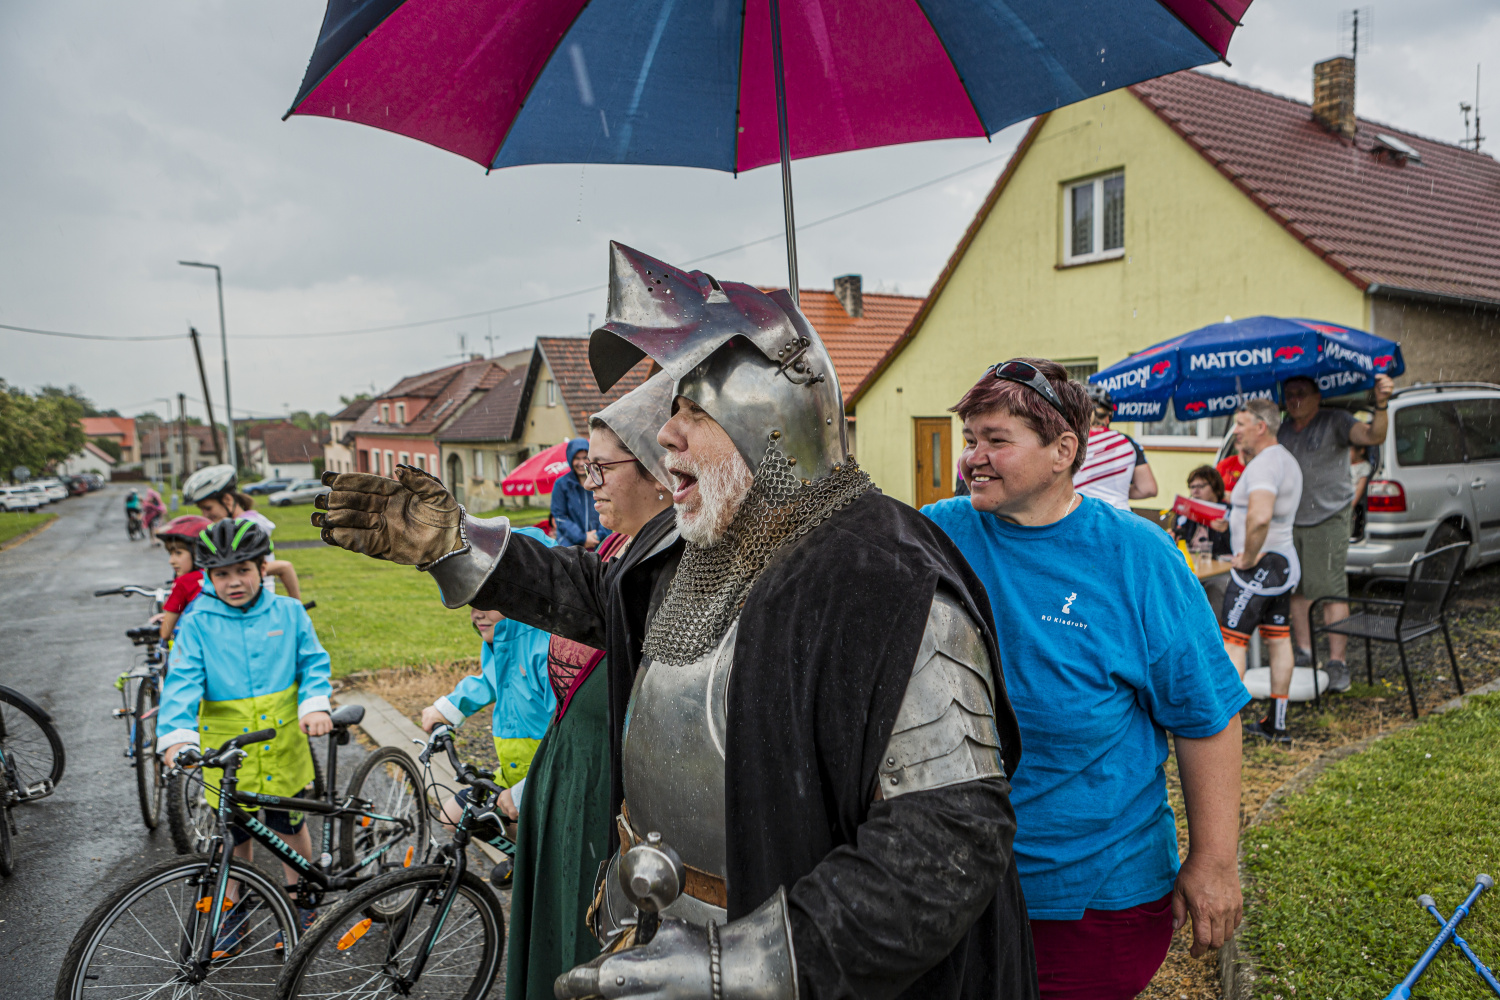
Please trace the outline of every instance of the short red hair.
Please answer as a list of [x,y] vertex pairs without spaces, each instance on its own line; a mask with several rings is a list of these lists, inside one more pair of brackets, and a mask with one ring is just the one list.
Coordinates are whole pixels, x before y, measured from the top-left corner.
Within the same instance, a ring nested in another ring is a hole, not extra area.
[[1080,442],[1071,468],[1075,473],[1084,462],[1092,416],[1092,408],[1084,388],[1069,379],[1066,370],[1055,362],[1033,358],[1015,358],[1035,367],[1049,382],[1067,414],[1066,420],[1036,389],[1021,383],[995,377],[991,368],[950,410],[967,422],[971,417],[999,410],[1021,419],[1037,434],[1043,445],[1050,445],[1066,432],[1072,431]]

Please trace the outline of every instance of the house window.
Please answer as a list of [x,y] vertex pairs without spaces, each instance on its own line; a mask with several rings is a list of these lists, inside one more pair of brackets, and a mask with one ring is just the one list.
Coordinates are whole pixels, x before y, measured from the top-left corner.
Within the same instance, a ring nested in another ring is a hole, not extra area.
[[435,475],[439,474],[435,471],[440,469],[440,461],[438,455],[429,453],[428,456],[429,464],[428,469]]
[[494,453],[494,457],[496,472],[496,479],[501,479],[507,474],[508,470],[504,454],[498,451]]
[[394,454],[391,450],[384,451],[385,459],[385,475],[389,477],[394,477]]
[[410,454],[402,451],[399,455],[399,464],[405,465],[410,464]]
[[1064,367],[1070,380],[1086,384],[1088,377],[1094,374],[1099,370],[1096,357],[1089,359],[1079,359],[1059,360],[1058,363]]
[[553,379],[546,382],[546,406],[553,407],[557,405],[556,383]]
[[380,409],[380,422],[385,423],[390,423],[390,408],[389,404],[381,404]]
[[404,425],[406,422],[406,405],[403,403],[397,403],[396,408],[397,422]]
[[473,477],[478,480],[483,480],[485,476],[484,469],[484,453],[478,450],[474,450],[472,455]]
[[425,455],[419,453],[415,457],[415,466],[419,469],[424,469]]
[[370,452],[366,449],[360,449],[358,453],[359,471],[363,473],[368,473],[371,471],[370,466]]
[[1124,252],[1125,187],[1123,171],[1066,186],[1064,200],[1064,249],[1063,260],[1065,264],[1077,264],[1122,257]]
[[[1231,415],[1182,421],[1177,419],[1169,403],[1164,420],[1138,424],[1140,444],[1147,446],[1196,446],[1217,449],[1232,420]],[[1119,422],[1113,426],[1119,430]]]

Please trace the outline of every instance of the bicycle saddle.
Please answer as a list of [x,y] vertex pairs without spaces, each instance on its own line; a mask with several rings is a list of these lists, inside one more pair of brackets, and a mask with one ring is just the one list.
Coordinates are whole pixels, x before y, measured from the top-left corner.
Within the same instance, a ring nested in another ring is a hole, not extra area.
[[365,713],[363,705],[349,704],[340,707],[331,714],[332,723],[336,729],[343,729],[361,722]]

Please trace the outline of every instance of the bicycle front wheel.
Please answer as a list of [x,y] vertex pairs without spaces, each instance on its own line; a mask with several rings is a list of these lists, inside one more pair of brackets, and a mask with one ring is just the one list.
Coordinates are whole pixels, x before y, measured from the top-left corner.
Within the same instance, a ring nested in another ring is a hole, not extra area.
[[[367,1000],[399,996],[433,1000],[481,1000],[498,976],[504,941],[504,922],[499,900],[477,875],[465,871],[449,903],[445,898],[455,869],[440,864],[395,871],[357,888],[317,921],[290,956],[278,984],[277,998],[319,997]],[[439,930],[416,983],[406,983],[435,923]],[[371,920],[370,910],[394,912],[398,918],[382,923]]]
[[210,928],[209,914],[218,865],[208,857],[169,859],[115,890],[86,918],[63,959],[54,1000],[137,1000],[144,997],[190,996],[216,1000],[247,998],[270,999],[283,966],[281,942],[296,942],[299,923],[281,884],[256,867],[237,860],[232,863],[231,878],[239,884],[238,901],[226,910],[213,948],[218,955],[205,969],[195,965]]
[[[413,760],[399,748],[387,747],[373,753],[359,766],[349,786],[346,796],[374,816],[343,815],[339,822],[341,865],[345,870],[364,861],[368,864],[359,874],[372,876],[408,868],[424,859],[428,843],[429,818],[420,775]],[[391,911],[375,909],[369,915],[378,920],[388,919]]]
[[168,824],[175,850],[180,854],[204,853],[218,829],[217,813],[206,799],[202,769],[178,770],[171,771],[167,784],[167,802]]
[[159,694],[158,682],[153,678],[146,678],[139,686],[135,700],[134,757],[137,779],[139,804],[143,821],[149,830],[155,830],[159,825],[165,782],[162,765],[156,753]]
[[0,687],[0,746],[13,782],[9,795],[14,802],[49,795],[63,775],[65,764],[64,748],[58,733],[43,710],[29,699],[8,688]]
[[0,877],[10,877],[14,870],[10,808],[8,800],[8,786],[3,769],[0,769]]

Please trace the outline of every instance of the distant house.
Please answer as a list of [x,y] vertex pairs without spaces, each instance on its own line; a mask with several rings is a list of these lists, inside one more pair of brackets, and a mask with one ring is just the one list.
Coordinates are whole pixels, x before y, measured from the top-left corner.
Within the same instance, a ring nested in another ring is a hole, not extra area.
[[[990,364],[1020,355],[1053,359],[1080,378],[1172,336],[1223,320],[1265,314],[1323,319],[1399,340],[1408,366],[1403,381],[1500,378],[1500,164],[1488,156],[1354,116],[1353,60],[1339,58],[1315,66],[1313,106],[1195,71],[1176,73],[1059,109],[1035,120],[949,260],[919,314],[848,399],[858,414],[860,463],[886,493],[918,506],[952,494],[962,428],[948,411]],[[1165,499],[1184,488],[1188,469],[1214,457],[1226,423],[1221,418],[1121,425],[1144,445]]]
[[353,439],[350,434],[358,419],[374,401],[366,399],[352,402],[330,418],[328,440],[323,446],[324,470],[341,473],[358,471]]
[[353,459],[358,471],[392,476],[397,464],[408,464],[440,476],[442,467],[435,433],[506,376],[504,367],[477,354],[468,361],[405,378],[373,399],[344,435],[344,441],[352,440]]
[[68,457],[54,466],[54,474],[74,476],[86,473],[97,472],[109,480],[117,463],[114,458],[89,439],[80,451]]
[[[587,338],[539,337],[525,367],[513,367],[505,378],[439,433],[445,481],[460,499],[477,510],[492,509],[504,501],[499,485],[506,475],[533,454],[570,438],[587,436],[589,417],[644,382],[652,364],[644,359],[605,394],[599,391],[587,361]],[[545,505],[548,497],[528,501]]]
[[324,448],[320,432],[299,427],[286,421],[259,424],[247,430],[247,449],[242,461],[244,467],[258,473],[262,479],[289,478],[296,479],[311,478],[316,474],[314,460],[323,458]]
[[180,429],[177,423],[148,424],[139,435],[144,475],[148,481],[179,482],[188,475],[200,469],[220,462],[215,452],[212,431],[208,426],[189,425]]
[[84,417],[81,422],[86,438],[102,438],[110,440],[120,447],[121,453],[118,463],[122,466],[128,466],[141,462],[141,453],[137,435],[136,422],[133,418],[115,417]]

